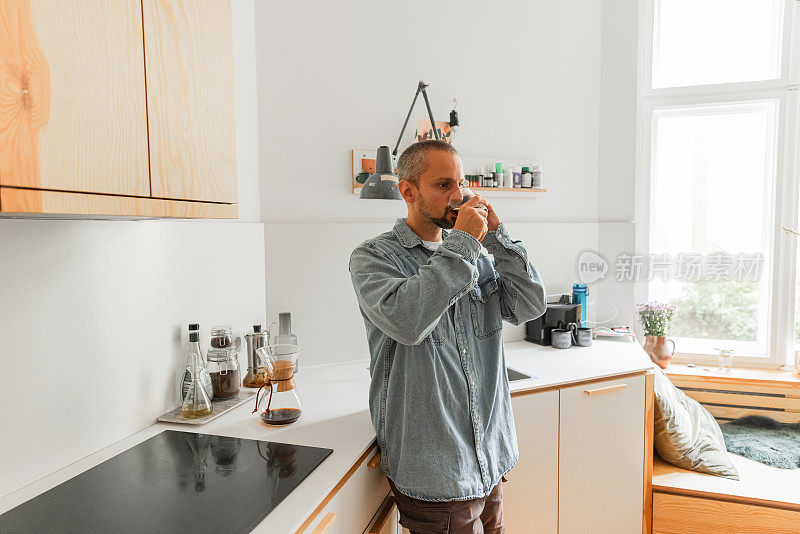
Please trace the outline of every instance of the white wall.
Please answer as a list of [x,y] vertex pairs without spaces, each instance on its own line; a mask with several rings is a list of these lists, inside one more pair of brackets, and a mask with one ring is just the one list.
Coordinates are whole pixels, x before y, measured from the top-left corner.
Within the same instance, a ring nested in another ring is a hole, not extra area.
[[239,329],[265,320],[264,242],[260,200],[255,46],[254,0],[233,0],[234,60],[237,148],[241,222],[159,221],[0,220],[0,375],[0,387],[4,400],[0,449],[0,496],[10,492],[154,423],[156,416],[178,405],[177,386],[185,359],[186,324],[199,321],[206,335],[212,324],[230,324]]
[[[351,149],[394,145],[420,79],[426,81],[435,119],[449,120],[449,101],[457,96],[461,123],[453,144],[464,154],[539,159],[544,166],[547,195],[536,199],[504,199],[497,204],[505,217],[522,220],[595,220],[598,214],[598,163],[601,3],[595,0],[569,2],[468,0],[387,2],[314,0],[305,2],[261,2],[256,6],[263,198],[262,207],[265,222],[387,220],[406,211],[402,202],[359,201],[351,195]],[[426,117],[421,97],[401,148],[411,143],[416,119]]]
[[635,326],[634,289],[631,282],[617,282],[612,274],[617,255],[623,253],[634,254],[635,223],[634,217],[636,141],[638,30],[638,0],[604,0],[602,18],[602,49],[600,99],[599,217],[601,221],[599,236],[599,249],[612,268],[608,277],[596,286],[594,293],[597,301],[604,304],[606,311],[599,310],[598,319],[602,321],[614,317],[608,326],[623,325]]
[[[273,320],[280,311],[293,311],[293,328],[306,349],[301,361],[310,363],[366,357],[366,339],[347,270],[350,252],[362,240],[392,228],[395,218],[407,213],[403,201],[363,201],[350,194],[351,149],[394,144],[420,79],[430,84],[429,93],[435,118],[447,121],[450,99],[457,96],[461,125],[453,144],[464,154],[538,159],[544,165],[547,193],[535,198],[492,198],[492,203],[517,237],[523,239],[543,277],[549,293],[571,292],[577,254],[584,248],[598,248],[600,123],[602,3],[595,0],[555,2],[545,0],[485,2],[473,1],[412,2],[263,2],[256,6],[261,135],[262,214],[266,223],[267,253],[267,313]],[[426,115],[420,99],[400,149],[411,143],[416,119]],[[522,328],[508,327],[505,339],[522,339]]]

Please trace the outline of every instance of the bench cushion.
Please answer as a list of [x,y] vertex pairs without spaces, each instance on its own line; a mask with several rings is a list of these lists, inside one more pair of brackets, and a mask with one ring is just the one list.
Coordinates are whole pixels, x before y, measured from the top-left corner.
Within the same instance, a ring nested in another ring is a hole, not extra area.
[[659,367],[654,366],[654,446],[663,459],[679,467],[738,480],[739,476],[736,469],[728,457],[723,436],[718,423],[699,403],[674,386]]
[[800,511],[800,469],[781,469],[768,466],[728,452],[729,458],[736,467],[741,477],[738,481],[690,471],[671,465],[654,454],[653,469],[653,492],[666,493],[730,501],[748,504]]

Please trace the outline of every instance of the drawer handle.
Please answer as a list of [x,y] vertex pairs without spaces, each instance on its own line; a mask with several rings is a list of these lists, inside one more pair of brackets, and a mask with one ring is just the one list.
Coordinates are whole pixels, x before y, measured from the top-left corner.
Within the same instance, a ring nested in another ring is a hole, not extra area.
[[622,384],[589,390],[584,390],[586,395],[591,395],[600,393],[604,393],[618,390],[625,389],[627,386],[626,382]]
[[312,534],[323,534],[328,531],[334,522],[335,518],[335,513],[329,512],[315,528],[312,532]]
[[371,469],[377,469],[380,465],[382,457],[380,451],[379,451],[368,461],[367,466]]

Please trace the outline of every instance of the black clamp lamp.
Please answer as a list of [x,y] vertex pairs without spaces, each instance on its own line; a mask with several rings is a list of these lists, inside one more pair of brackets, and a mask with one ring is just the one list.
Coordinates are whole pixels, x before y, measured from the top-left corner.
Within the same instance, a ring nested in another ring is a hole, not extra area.
[[[376,160],[376,170],[366,181],[361,189],[360,198],[365,199],[402,199],[398,186],[398,178],[393,172],[392,156],[397,155],[399,145],[419,95],[422,93],[436,141],[441,139],[434,119],[426,91],[427,84],[420,80],[410,108],[393,151],[390,154],[388,145],[379,147]],[[458,116],[454,109],[450,114],[451,126],[458,126]]]

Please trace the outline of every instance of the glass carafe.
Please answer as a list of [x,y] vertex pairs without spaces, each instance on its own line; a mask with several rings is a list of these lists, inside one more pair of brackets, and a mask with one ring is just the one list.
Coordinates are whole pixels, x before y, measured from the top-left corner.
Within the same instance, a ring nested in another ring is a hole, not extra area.
[[269,383],[261,388],[256,396],[256,407],[253,412],[258,411],[261,418],[265,423],[273,425],[284,425],[292,423],[299,419],[302,412],[302,405],[296,390],[296,383],[294,378],[295,364],[301,350],[300,346],[292,344],[277,344],[258,348],[257,352],[264,362]]
[[204,368],[200,358],[196,353],[189,353],[186,372],[191,376],[191,381],[182,405],[181,412],[182,417],[187,418],[197,418],[204,417],[212,413],[212,407],[210,397],[206,392],[201,379],[201,372]]

